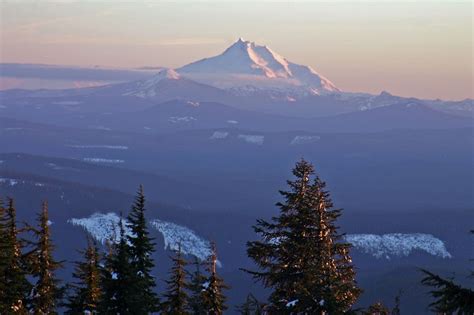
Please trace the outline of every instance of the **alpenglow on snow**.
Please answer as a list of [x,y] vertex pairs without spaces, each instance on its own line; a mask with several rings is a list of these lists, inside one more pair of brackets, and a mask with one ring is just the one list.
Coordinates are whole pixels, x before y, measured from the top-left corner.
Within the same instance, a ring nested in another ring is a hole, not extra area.
[[164,69],[150,79],[135,82],[125,95],[133,95],[145,98],[152,98],[157,95],[156,88],[165,81],[195,82],[216,88],[227,90],[234,94],[243,95],[258,93],[269,93],[273,95],[284,95],[288,98],[309,95],[321,95],[341,92],[338,88],[329,80],[310,67],[291,62],[266,46],[262,46],[250,41],[246,41],[241,38],[222,53],[213,57],[205,58],[176,69]]

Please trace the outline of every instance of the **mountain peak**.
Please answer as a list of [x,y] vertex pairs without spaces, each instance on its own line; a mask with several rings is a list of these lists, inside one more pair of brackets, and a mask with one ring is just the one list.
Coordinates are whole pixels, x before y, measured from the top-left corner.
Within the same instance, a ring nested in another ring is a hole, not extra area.
[[180,77],[179,73],[172,69],[164,69],[160,71],[159,71],[157,75],[155,77],[162,79],[178,80]]
[[318,94],[330,93],[339,91],[335,85],[308,66],[300,65],[289,61],[265,45],[261,45],[240,38],[219,55],[194,62],[177,69],[178,73],[193,80],[222,88],[239,89],[243,88],[255,90],[269,89],[290,90],[305,94]]

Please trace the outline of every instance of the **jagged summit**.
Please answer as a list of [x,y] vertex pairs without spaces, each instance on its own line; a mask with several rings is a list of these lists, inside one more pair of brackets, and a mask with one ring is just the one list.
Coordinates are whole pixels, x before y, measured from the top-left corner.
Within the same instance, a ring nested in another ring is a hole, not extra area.
[[262,89],[297,90],[311,94],[316,94],[338,92],[339,90],[334,84],[310,67],[293,63],[272,50],[267,46],[263,46],[240,38],[221,54],[210,58],[206,58],[189,64],[177,69],[178,73],[193,80],[223,88],[237,89],[241,88],[252,89]]

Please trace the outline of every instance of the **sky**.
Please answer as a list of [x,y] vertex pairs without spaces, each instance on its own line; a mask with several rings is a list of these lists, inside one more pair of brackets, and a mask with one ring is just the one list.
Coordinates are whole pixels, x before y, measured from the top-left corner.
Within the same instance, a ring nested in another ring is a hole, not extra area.
[[473,10],[471,1],[336,1],[284,1],[277,2],[261,0],[251,1],[153,1],[35,0],[1,0],[0,5],[1,22],[0,35],[0,62],[5,63],[34,63],[68,65],[119,67],[126,68],[148,66],[177,67],[199,59],[219,54],[240,37],[266,45],[293,62],[309,65],[345,91],[377,93],[388,91],[395,95],[458,100],[473,97]]

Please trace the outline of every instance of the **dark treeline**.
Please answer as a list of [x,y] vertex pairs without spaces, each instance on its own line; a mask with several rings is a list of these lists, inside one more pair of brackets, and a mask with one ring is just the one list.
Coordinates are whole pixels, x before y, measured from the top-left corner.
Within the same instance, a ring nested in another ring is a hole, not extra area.
[[[204,263],[194,258],[188,261],[179,247],[170,256],[172,264],[169,271],[164,292],[158,293],[156,289],[156,278],[152,273],[155,263],[152,257],[155,250],[155,243],[148,231],[143,187],[140,186],[130,211],[126,217],[121,216],[116,237],[107,241],[102,251],[90,236],[87,240],[87,247],[81,251],[82,260],[74,263],[73,281],[67,284],[61,283],[55,272],[65,264],[53,258],[54,246],[51,236],[47,202],[43,203],[35,225],[18,226],[14,200],[8,197],[5,203],[0,200],[0,314],[57,314],[60,310],[67,314],[180,314],[214,315],[223,314],[227,309],[225,293],[230,289],[218,274],[216,245],[212,243],[212,253]],[[270,291],[267,301],[260,301],[251,294],[235,311],[245,314],[400,314],[400,296],[395,297],[395,306],[390,309],[378,301],[366,309],[354,309],[354,305],[362,292],[355,279],[356,274],[350,255],[351,244],[345,242],[335,223],[342,211],[334,208],[324,182],[314,173],[313,165],[303,160],[297,163],[293,171],[294,179],[287,182],[289,187],[288,191],[280,191],[284,200],[276,205],[281,211],[269,221],[258,220],[254,228],[259,240],[247,242],[247,254],[256,264],[255,270],[242,269]],[[426,276],[421,282],[433,288],[431,292],[435,300],[431,306],[433,311],[445,314],[474,314],[474,292],[427,270],[423,270]]]

